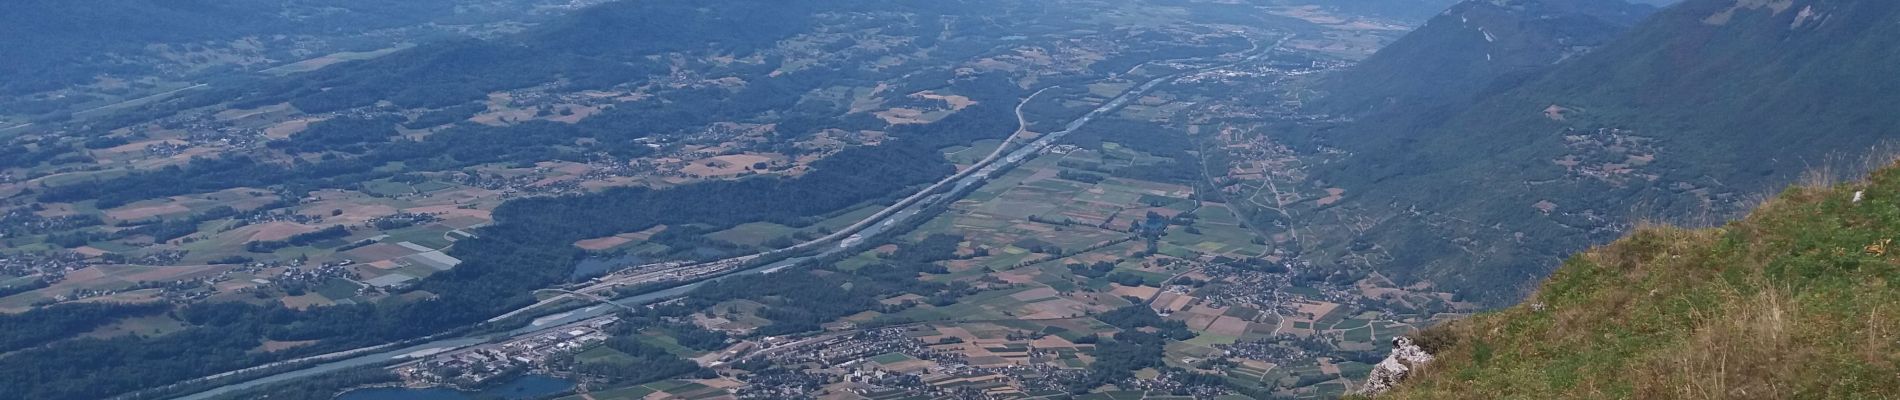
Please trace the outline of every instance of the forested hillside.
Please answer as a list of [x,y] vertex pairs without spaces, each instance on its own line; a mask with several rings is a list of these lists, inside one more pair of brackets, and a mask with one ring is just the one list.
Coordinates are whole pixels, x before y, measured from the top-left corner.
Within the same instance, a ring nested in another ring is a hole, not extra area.
[[1466,1],[1455,5],[1351,69],[1325,78],[1322,88],[1329,94],[1317,104],[1331,111],[1350,114],[1375,113],[1370,117],[1437,116],[1436,110],[1455,110],[1482,96],[1544,73],[1560,62],[1582,54],[1617,37],[1655,10],[1651,7],[1627,3],[1622,0],[1527,0],[1502,2]]
[[1514,398],[1882,398],[1900,392],[1900,351],[1900,293],[1890,286],[1900,275],[1894,240],[1900,220],[1900,166],[1890,165],[1866,181],[1829,187],[1801,186],[1788,189],[1742,220],[1712,229],[1647,226],[1612,244],[1571,257],[1541,288],[1521,305],[1432,328],[1417,337],[1438,358],[1382,398],[1413,399]]
[[1310,136],[1314,143],[1351,150],[1356,160],[1320,173],[1327,181],[1380,188],[1358,200],[1426,210],[1465,221],[1461,227],[1396,218],[1373,230],[1399,260],[1394,273],[1445,283],[1495,302],[1520,297],[1519,283],[1544,275],[1560,254],[1615,237],[1637,219],[1679,220],[1730,215],[1752,194],[1787,183],[1801,172],[1827,164],[1831,158],[1855,159],[1900,129],[1900,116],[1882,106],[1900,101],[1900,84],[1881,67],[1900,61],[1900,3],[1859,0],[1810,0],[1774,3],[1726,0],[1694,0],[1661,11],[1616,40],[1521,83],[1495,81],[1505,86],[1466,107],[1435,111],[1441,116],[1379,116]]

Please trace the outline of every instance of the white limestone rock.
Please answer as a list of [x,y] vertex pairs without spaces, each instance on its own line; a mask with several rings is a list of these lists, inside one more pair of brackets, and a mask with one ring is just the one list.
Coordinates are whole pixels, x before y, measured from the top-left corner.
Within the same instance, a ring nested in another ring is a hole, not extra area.
[[1394,348],[1389,356],[1374,367],[1364,385],[1357,390],[1357,394],[1368,396],[1376,396],[1392,389],[1409,375],[1412,370],[1423,366],[1433,361],[1434,357],[1423,349],[1412,342],[1410,338],[1397,336],[1394,340]]

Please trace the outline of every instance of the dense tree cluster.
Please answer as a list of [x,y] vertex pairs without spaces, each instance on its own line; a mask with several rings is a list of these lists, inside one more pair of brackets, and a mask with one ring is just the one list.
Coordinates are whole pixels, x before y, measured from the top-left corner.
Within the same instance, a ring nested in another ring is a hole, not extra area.
[[299,379],[255,389],[242,391],[216,397],[215,400],[244,400],[259,399],[282,400],[332,400],[337,397],[338,393],[351,388],[396,382],[400,382],[400,377],[385,369],[372,366],[341,371],[303,379]]
[[918,270],[902,269],[883,264],[876,264],[849,271],[815,270],[800,270],[771,274],[739,276],[705,284],[688,295],[687,305],[698,308],[705,308],[724,301],[743,299],[766,304],[757,315],[774,322],[755,332],[762,335],[780,335],[819,330],[821,324],[846,316],[872,310],[886,310],[879,300],[896,294],[909,293],[932,295],[946,288],[944,284],[917,280]]
[[949,260],[958,258],[957,251],[964,237],[960,235],[939,233],[930,235],[914,243],[905,244],[887,256],[882,258],[887,261],[926,273],[939,274],[948,272],[946,268],[937,264],[938,261]]
[[661,331],[684,347],[695,350],[708,351],[723,349],[730,338],[723,332],[707,330],[696,325],[688,323],[679,323],[677,324],[669,324],[661,327]]
[[1115,268],[1115,263],[1107,261],[1098,261],[1092,264],[1072,263],[1066,265],[1067,269],[1072,273],[1076,275],[1088,278],[1100,278],[1108,276]]
[[132,305],[92,303],[70,303],[36,309],[28,312],[10,315],[0,315],[0,352],[8,352],[35,346],[87,332],[121,318],[159,314],[170,309],[170,305],[161,303]]
[[1133,372],[1145,368],[1164,366],[1162,358],[1166,341],[1159,335],[1130,330],[1116,333],[1113,340],[1098,342],[1091,353],[1095,360],[1089,366],[1083,378],[1069,383],[1069,391],[1076,394],[1089,393],[1092,389],[1108,384],[1118,383],[1134,378]]
[[73,149],[69,146],[52,143],[45,143],[36,145],[17,144],[0,146],[0,168],[30,168],[52,160],[63,155],[71,153]]
[[302,153],[328,151],[339,151],[349,153],[362,153],[368,151],[371,146],[390,141],[397,133],[394,127],[401,119],[394,117],[364,118],[352,117],[339,117],[312,124],[304,131],[296,134],[287,139],[269,142],[268,147],[295,153]]
[[1156,334],[1162,338],[1176,340],[1185,340],[1193,338],[1195,334],[1181,321],[1165,319],[1161,317],[1141,299],[1133,299],[1137,304],[1126,306],[1097,315],[1095,319],[1124,330],[1136,330],[1144,328],[1152,328],[1157,330]]
[[608,339],[603,345],[614,350],[628,355],[631,359],[577,363],[572,364],[573,371],[606,379],[610,382],[618,384],[636,384],[654,381],[697,371],[701,369],[696,363],[682,359],[659,347],[642,342],[637,338],[625,336],[617,336]]
[[[227,206],[217,206],[184,218],[154,220],[149,223],[121,230],[114,235],[121,237],[136,235],[150,235],[154,242],[163,243],[198,232],[203,222],[232,217],[238,215],[238,211],[234,208]],[[271,206],[281,206],[280,202]],[[276,207],[266,206],[267,209]]]

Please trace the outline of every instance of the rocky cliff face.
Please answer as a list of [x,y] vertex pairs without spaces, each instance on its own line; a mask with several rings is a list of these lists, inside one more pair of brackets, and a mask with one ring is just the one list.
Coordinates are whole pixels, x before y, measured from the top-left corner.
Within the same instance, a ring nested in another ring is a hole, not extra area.
[[1408,337],[1399,337],[1394,339],[1394,347],[1390,355],[1374,367],[1366,382],[1354,393],[1366,396],[1377,396],[1393,389],[1416,369],[1424,366],[1434,361],[1434,357]]

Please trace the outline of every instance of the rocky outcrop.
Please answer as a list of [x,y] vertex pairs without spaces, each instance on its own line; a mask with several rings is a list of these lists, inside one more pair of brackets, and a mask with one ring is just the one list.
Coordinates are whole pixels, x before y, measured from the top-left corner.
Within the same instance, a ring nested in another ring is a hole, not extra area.
[[1374,367],[1364,385],[1358,389],[1357,394],[1368,396],[1376,396],[1390,390],[1407,377],[1414,370],[1432,362],[1435,358],[1407,337],[1398,337],[1394,339],[1394,347],[1390,355]]

